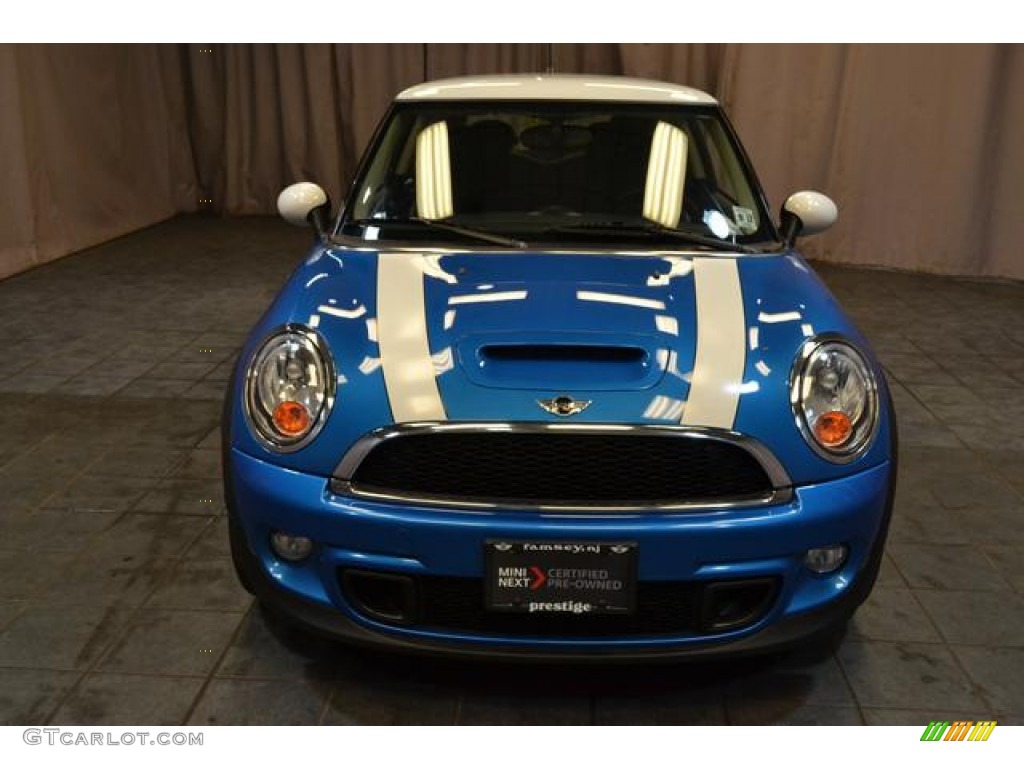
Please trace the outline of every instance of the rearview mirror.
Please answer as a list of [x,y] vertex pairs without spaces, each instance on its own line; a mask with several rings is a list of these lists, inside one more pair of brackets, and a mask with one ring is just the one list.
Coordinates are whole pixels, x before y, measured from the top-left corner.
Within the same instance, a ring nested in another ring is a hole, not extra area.
[[780,217],[782,233],[788,246],[792,246],[798,235],[811,235],[824,231],[833,225],[838,217],[838,209],[833,200],[824,194],[813,191],[799,191],[789,196],[784,203]]
[[330,215],[330,201],[324,190],[317,184],[310,182],[298,182],[287,187],[278,195],[277,206],[280,215],[292,225],[303,226],[311,222],[319,236],[323,238],[327,237],[328,222]]

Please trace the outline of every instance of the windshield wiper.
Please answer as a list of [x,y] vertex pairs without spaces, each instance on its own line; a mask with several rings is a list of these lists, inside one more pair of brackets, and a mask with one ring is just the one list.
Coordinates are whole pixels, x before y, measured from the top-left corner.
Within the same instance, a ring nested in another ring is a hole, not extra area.
[[528,247],[527,243],[521,240],[500,235],[490,232],[439,220],[427,219],[416,217],[407,217],[403,218],[372,218],[356,219],[350,223],[362,226],[381,226],[414,224],[446,231],[511,248],[524,249]]
[[716,238],[682,230],[675,229],[652,223],[596,222],[555,226],[544,231],[551,233],[589,233],[608,236],[623,235],[636,235],[653,237],[662,235],[685,242],[692,245],[702,246],[719,250],[729,250],[744,253],[757,253],[755,249]]

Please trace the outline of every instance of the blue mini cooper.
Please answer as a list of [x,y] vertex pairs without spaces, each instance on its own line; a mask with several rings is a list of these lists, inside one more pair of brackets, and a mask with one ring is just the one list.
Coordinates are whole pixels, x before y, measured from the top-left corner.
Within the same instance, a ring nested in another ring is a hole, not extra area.
[[794,247],[795,239],[831,226],[838,210],[823,194],[803,190],[787,198],[777,225],[735,133],[712,96],[669,83],[589,76],[520,75],[456,79],[423,84],[400,93],[381,124],[336,219],[323,189],[309,182],[289,186],[277,201],[284,219],[315,228],[315,243],[244,344],[225,404],[223,461],[233,557],[242,583],[275,613],[312,630],[383,648],[493,657],[585,659],[692,657],[760,651],[835,635],[871,590],[881,563],[896,477],[896,427],[883,372],[865,341]]

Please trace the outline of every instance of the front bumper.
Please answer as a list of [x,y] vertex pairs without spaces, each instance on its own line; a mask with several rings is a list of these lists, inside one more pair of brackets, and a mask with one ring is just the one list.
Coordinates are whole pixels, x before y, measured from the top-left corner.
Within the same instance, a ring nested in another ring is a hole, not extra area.
[[[618,658],[662,658],[747,653],[791,645],[848,617],[871,589],[878,567],[891,507],[892,465],[888,462],[843,479],[797,488],[790,502],[773,506],[673,513],[563,514],[509,510],[472,512],[363,501],[333,494],[324,478],[283,469],[233,449],[226,452],[225,477],[236,559],[241,575],[263,602],[313,629],[351,641],[395,649],[476,656],[591,659]],[[638,578],[641,582],[677,581],[696,582],[775,576],[781,585],[772,607],[757,622],[736,631],[629,637],[513,637],[382,623],[355,609],[342,589],[338,573],[346,568],[410,575],[483,578],[485,541],[492,538],[582,541],[634,540],[639,545]],[[274,529],[308,537],[318,544],[315,554],[299,565],[279,561],[269,549],[269,536]],[[845,542],[851,555],[841,570],[822,578],[803,567],[806,549]]]

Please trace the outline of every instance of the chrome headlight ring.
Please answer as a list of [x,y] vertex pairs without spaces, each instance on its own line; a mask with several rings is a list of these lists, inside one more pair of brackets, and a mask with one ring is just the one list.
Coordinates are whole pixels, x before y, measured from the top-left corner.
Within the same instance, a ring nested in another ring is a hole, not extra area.
[[833,463],[846,464],[860,458],[871,446],[878,430],[880,419],[879,399],[876,377],[865,357],[849,339],[838,334],[820,334],[804,342],[797,355],[790,376],[790,401],[797,427],[808,444],[818,455]]
[[336,393],[336,370],[326,342],[313,330],[304,326],[291,324],[273,331],[261,344],[247,366],[244,383],[243,409],[247,425],[254,436],[265,448],[279,453],[294,452],[309,444],[319,433],[333,407]]

